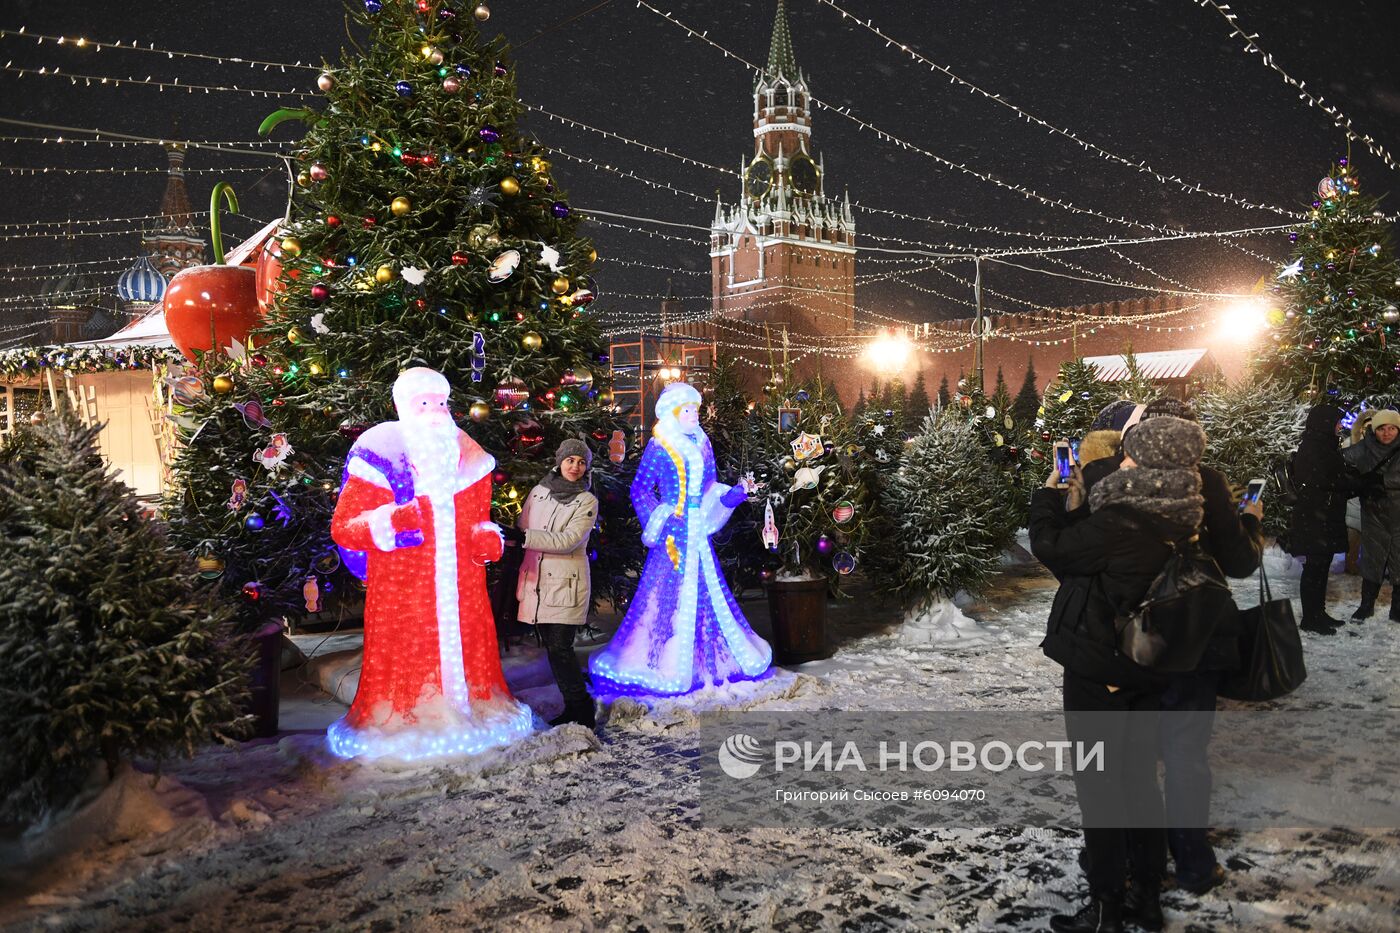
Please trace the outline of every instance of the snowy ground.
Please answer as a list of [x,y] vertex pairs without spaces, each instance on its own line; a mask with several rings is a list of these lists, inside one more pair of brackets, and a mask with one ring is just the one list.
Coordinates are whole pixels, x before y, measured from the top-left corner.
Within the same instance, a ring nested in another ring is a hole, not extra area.
[[[158,785],[134,772],[103,796],[107,842],[52,863],[36,877],[0,876],[0,921],[9,929],[93,930],[114,928],[451,930],[460,929],[1038,929],[1079,895],[1078,838],[1072,831],[1016,828],[842,832],[767,829],[725,834],[701,826],[686,785],[696,766],[693,703],[618,706],[597,738],[577,726],[541,732],[507,752],[451,767],[387,771],[333,760],[324,749],[322,730],[344,708],[309,681],[316,675],[344,693],[355,673],[330,643],[314,671],[293,675],[279,738],[205,753],[169,767]],[[1056,709],[1060,671],[1036,647],[1055,585],[1034,565],[1011,562],[990,593],[960,605],[967,620],[948,613],[899,631],[863,598],[832,609],[837,655],[755,686],[704,699],[700,706],[781,710]],[[1231,879],[1205,898],[1167,892],[1169,929],[1377,931],[1400,929],[1400,831],[1224,833],[1217,842]],[[1396,708],[1400,627],[1386,621],[1382,617],[1329,638],[1306,637],[1311,679],[1281,707]],[[506,660],[513,689],[547,718],[560,704],[539,653],[515,648]],[[1359,591],[1355,578],[1336,577],[1333,615],[1348,613]],[[1296,593],[1296,571],[1271,562],[1278,590]],[[760,602],[744,604],[757,629],[766,630],[766,608]]]

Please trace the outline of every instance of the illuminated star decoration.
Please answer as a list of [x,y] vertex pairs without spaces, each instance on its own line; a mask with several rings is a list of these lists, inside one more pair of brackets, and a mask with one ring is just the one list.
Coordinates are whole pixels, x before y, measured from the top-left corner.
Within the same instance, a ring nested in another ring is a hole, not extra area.
[[1293,262],[1281,270],[1277,277],[1278,280],[1290,279],[1301,274],[1303,263],[1301,259],[1298,259]]
[[878,436],[883,436],[886,430],[886,425],[882,424],[876,424],[873,428],[873,432]]
[[486,207],[496,208],[495,194],[485,186],[476,186],[466,195],[465,202],[467,209],[480,209]]

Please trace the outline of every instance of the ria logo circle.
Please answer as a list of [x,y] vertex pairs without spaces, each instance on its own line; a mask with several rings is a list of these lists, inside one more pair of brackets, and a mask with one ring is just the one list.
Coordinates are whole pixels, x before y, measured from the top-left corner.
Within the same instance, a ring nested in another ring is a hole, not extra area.
[[736,779],[745,779],[753,777],[761,769],[763,758],[763,750],[758,740],[748,734],[738,733],[731,736],[722,743],[717,752],[717,756],[721,769],[730,777]]

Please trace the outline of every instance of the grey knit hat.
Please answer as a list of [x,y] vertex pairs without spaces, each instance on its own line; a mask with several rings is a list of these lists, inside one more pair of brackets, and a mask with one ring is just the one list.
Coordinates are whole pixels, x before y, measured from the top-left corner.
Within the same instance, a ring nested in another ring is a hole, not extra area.
[[1160,469],[1192,469],[1198,466],[1205,449],[1206,439],[1203,431],[1195,422],[1168,415],[1160,415],[1144,420],[1124,437],[1124,452],[1142,467]]
[[571,457],[579,457],[584,459],[587,468],[591,469],[593,456],[591,450],[583,440],[576,438],[568,438],[561,443],[556,451],[555,458],[555,466],[557,470],[565,459]]

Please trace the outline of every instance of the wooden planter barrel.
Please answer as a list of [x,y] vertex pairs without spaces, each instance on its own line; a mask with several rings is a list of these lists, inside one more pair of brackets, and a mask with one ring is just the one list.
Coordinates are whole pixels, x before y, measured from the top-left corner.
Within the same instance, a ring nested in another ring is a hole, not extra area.
[[767,584],[774,662],[781,664],[795,664],[827,658],[831,654],[826,624],[827,580],[773,581]]

